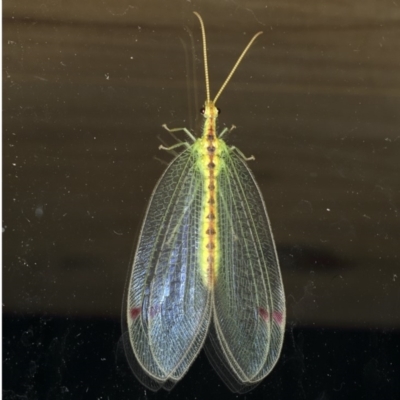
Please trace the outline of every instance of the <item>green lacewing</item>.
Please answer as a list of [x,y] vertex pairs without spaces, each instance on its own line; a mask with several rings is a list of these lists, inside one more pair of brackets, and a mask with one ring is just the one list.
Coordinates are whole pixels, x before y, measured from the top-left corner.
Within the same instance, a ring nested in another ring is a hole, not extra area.
[[131,368],[137,377],[145,386],[154,391],[162,388],[169,390],[184,376],[200,351],[204,347],[208,358],[225,384],[234,392],[242,393],[252,389],[271,372],[279,357],[283,342],[286,316],[284,292],[277,254],[263,198],[243,154],[233,146],[228,146],[222,138],[230,130],[226,129],[217,135],[216,123],[219,111],[215,103],[247,51],[262,31],[255,35],[242,53],[214,100],[210,100],[206,40],[204,24],[199,14],[194,12],[200,22],[203,43],[206,89],[206,100],[201,112],[204,118],[202,137],[195,138],[187,128],[166,129],[171,132],[183,131],[191,142],[180,142],[166,149],[185,148],[169,165],[154,189],[141,230],[126,293],[124,325],[127,332],[124,342]]

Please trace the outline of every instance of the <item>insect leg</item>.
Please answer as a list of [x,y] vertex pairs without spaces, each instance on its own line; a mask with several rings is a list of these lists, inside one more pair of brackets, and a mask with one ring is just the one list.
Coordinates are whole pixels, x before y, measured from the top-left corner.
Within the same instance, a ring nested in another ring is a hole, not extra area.
[[218,137],[221,139],[223,135],[225,135],[227,132],[230,133],[235,129],[236,129],[236,126],[234,125],[232,125],[231,128],[228,129],[227,127],[223,129],[223,130],[219,135]]
[[244,154],[244,153],[234,146],[232,146],[229,148],[231,152],[235,151],[246,161],[256,160],[255,159],[255,158],[252,154],[250,157],[246,157]]
[[163,124],[162,127],[167,130],[167,131],[171,133],[180,131],[184,131],[193,141],[193,142],[197,140],[196,139],[187,128],[175,128],[171,129],[165,124]]
[[172,150],[181,146],[186,146],[184,147],[189,148],[190,146],[190,144],[186,142],[180,142],[176,144],[169,147],[166,147],[162,145],[159,146],[159,150],[165,150],[169,151]]

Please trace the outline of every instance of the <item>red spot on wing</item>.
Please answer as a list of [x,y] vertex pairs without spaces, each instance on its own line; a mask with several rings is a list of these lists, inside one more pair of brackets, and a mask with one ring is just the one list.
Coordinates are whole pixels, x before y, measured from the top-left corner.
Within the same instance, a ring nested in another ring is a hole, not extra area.
[[140,315],[141,311],[141,309],[137,307],[135,308],[130,309],[130,318],[131,316],[132,320],[134,320]]
[[281,324],[283,319],[283,314],[280,312],[273,312],[273,319],[279,324]]
[[158,305],[150,307],[150,318],[154,318],[161,310],[161,307]]
[[269,318],[269,314],[267,310],[265,309],[260,307],[259,309],[259,313],[262,318],[267,322]]
[[[273,320],[280,325],[282,322],[283,318],[283,314],[280,312],[273,312],[272,315]],[[260,307],[259,309],[259,313],[261,317],[266,322],[268,322],[270,316],[267,310],[263,308]]]
[[[132,320],[134,320],[138,318],[142,311],[143,310],[139,307],[135,307],[130,310],[130,316]],[[150,307],[148,316],[152,319],[153,318],[161,311],[161,307],[159,306],[154,306]]]

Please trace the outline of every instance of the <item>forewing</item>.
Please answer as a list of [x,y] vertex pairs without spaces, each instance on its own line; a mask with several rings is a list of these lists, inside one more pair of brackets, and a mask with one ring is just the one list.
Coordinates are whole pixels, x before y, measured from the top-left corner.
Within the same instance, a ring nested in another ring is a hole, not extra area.
[[199,271],[198,247],[199,243],[199,225],[203,192],[203,180],[196,164],[193,148],[189,148],[179,155],[169,166],[158,183],[153,193],[142,228],[134,260],[127,301],[127,314],[129,335],[131,346],[140,365],[149,376],[157,382],[177,381],[184,375],[198,353],[204,341],[210,321],[210,292],[203,284]]
[[[217,339],[213,341],[219,360],[224,366],[214,365],[218,371],[227,370],[239,384],[252,385],[260,381],[271,371],[279,356],[283,341],[285,321],[285,303],[283,286],[275,247],[269,221],[261,194],[252,174],[241,156],[231,149],[226,148],[221,154],[222,166],[218,176],[218,226],[220,246],[219,271],[214,290],[214,331]],[[229,376],[222,376],[228,381]]]

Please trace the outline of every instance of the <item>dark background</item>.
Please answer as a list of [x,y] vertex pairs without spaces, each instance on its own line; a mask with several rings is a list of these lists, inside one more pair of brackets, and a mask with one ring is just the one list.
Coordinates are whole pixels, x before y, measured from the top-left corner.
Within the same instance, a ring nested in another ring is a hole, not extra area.
[[171,156],[157,150],[161,140],[170,144],[171,138],[160,125],[196,127],[197,112],[205,97],[199,23],[191,11],[198,11],[204,19],[208,36],[211,90],[215,94],[250,37],[259,30],[264,30],[217,103],[222,110],[219,127],[234,125],[238,127],[229,137],[229,142],[257,159],[250,165],[264,194],[279,254],[286,293],[288,322],[282,356],[272,373],[255,390],[241,397],[251,399],[400,399],[400,264],[399,255],[400,33],[400,5],[395,2],[363,0],[348,1],[155,1],[53,1],[7,0],[3,2],[3,245],[3,398],[8,399],[141,399],[151,398],[190,399],[238,398],[226,389],[202,353],[173,392],[151,393],[137,382],[126,363],[121,340],[120,316],[125,282],[134,245],[151,192]]

